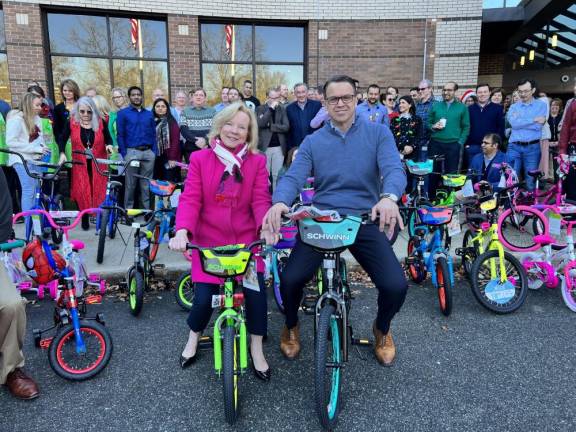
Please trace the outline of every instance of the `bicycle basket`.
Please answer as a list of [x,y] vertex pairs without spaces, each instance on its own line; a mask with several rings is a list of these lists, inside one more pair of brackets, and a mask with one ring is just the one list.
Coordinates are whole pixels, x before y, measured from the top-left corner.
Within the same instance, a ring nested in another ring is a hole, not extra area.
[[172,183],[168,181],[158,180],[150,180],[149,183],[150,192],[158,196],[171,196],[176,188],[176,184]]
[[433,207],[424,207],[418,209],[418,214],[423,224],[430,225],[441,225],[450,223],[452,216],[453,212],[453,208],[449,208],[443,207],[439,208]]
[[467,177],[466,175],[456,174],[446,174],[442,176],[443,180],[443,184],[448,187],[461,187],[465,184]]
[[298,230],[296,226],[281,226],[280,231],[282,238],[275,246],[276,249],[290,249],[294,247],[296,242],[296,237]]
[[497,201],[496,197],[492,197],[490,198],[485,200],[481,200],[480,203],[480,209],[483,211],[489,211],[494,210],[497,206]]
[[430,174],[433,170],[433,159],[429,159],[423,162],[417,162],[410,160],[406,160],[406,165],[409,172],[415,175],[426,175]]
[[361,225],[361,218],[354,216],[349,216],[337,222],[320,222],[313,219],[303,219],[298,221],[300,236],[303,243],[320,250],[336,250],[350,246],[355,243],[356,236]]
[[244,244],[233,245],[213,248],[202,248],[200,255],[202,266],[204,272],[215,276],[224,278],[242,275],[246,272],[252,255],[251,251],[244,249]]

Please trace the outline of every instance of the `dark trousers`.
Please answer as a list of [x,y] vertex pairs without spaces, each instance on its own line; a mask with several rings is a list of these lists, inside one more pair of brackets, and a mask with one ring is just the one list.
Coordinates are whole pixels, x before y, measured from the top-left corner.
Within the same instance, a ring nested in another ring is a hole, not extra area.
[[[256,291],[249,289],[243,288],[245,302],[247,331],[251,334],[262,336],[267,336],[267,303],[266,290],[263,275],[258,273],[258,280],[260,287],[260,291]],[[196,283],[193,305],[188,317],[187,322],[190,329],[195,332],[201,332],[205,329],[209,322],[213,311],[211,304],[213,295],[218,295],[220,291],[219,285],[206,283]]]
[[[407,282],[403,271],[385,234],[378,231],[377,225],[363,225],[359,231],[354,245],[349,248],[353,256],[368,274],[378,291],[378,308],[376,320],[377,327],[384,333],[388,333],[391,321],[404,302],[407,290]],[[298,321],[297,313],[303,296],[303,287],[313,276],[322,262],[324,255],[298,240],[289,258],[285,268],[280,275],[282,295],[285,308],[286,320],[286,327],[291,328],[295,327]]]
[[[428,153],[429,157],[441,155],[444,156],[444,161],[436,162],[434,164],[434,172],[441,172],[445,174],[450,173],[457,173],[459,170],[461,151],[461,145],[457,142],[453,142],[447,143],[431,140],[429,146]],[[429,182],[429,196],[431,199],[435,199],[437,187],[441,185],[441,176],[437,174],[431,174]]]

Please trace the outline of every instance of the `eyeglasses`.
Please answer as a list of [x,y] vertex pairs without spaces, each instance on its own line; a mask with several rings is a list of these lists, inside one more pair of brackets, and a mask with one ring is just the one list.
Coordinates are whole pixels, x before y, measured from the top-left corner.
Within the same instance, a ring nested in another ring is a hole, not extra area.
[[418,91],[423,91],[429,88],[427,87],[423,87],[425,88],[418,88]]
[[389,102],[393,102],[394,100],[394,98],[387,98],[386,101]]
[[82,114],[90,114],[91,116],[92,112],[91,110],[79,110],[79,113]]
[[338,104],[340,100],[345,104],[352,102],[355,97],[355,95],[349,94],[350,95],[339,96],[335,96],[326,98],[326,102],[330,105],[336,105]]
[[113,100],[116,99],[120,99],[125,97],[123,96],[113,96],[112,98]]
[[495,145],[491,142],[483,140],[481,144],[484,145]]
[[532,92],[534,90],[532,89],[529,89],[525,90],[518,90],[518,93],[521,94],[528,94]]

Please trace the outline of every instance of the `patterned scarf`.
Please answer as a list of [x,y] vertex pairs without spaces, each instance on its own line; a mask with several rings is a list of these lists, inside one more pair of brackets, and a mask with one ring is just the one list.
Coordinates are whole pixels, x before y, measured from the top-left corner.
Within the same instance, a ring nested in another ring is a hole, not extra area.
[[[244,158],[248,152],[248,147],[246,143],[236,152],[232,152],[223,145],[219,138],[215,138],[209,143],[212,149],[219,160],[225,167],[224,173],[222,175],[215,199],[220,202],[227,201],[233,206],[239,194],[239,186],[242,182],[242,178],[241,169]],[[233,183],[232,178],[235,180]]]
[[162,156],[170,146],[170,135],[168,119],[167,117],[162,117],[164,118],[157,119],[156,132],[156,138],[157,142],[158,154]]

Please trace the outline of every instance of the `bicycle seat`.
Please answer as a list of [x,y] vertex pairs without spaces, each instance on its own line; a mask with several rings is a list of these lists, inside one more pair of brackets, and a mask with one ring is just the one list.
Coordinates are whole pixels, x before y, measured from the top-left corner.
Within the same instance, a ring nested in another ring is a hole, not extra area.
[[120,188],[122,187],[122,183],[117,181],[110,181],[110,187],[115,189],[116,188]]
[[79,240],[70,240],[70,243],[74,251],[78,251],[84,249],[85,247],[85,243]]
[[532,177],[539,179],[543,177],[544,175],[544,173],[542,171],[538,170],[532,170],[527,173]]
[[534,241],[535,242],[543,246],[546,246],[552,244],[556,241],[554,238],[547,234],[541,234],[543,235],[538,235],[533,237]]
[[0,244],[0,251],[10,252],[11,251],[16,248],[23,247],[25,246],[25,242],[21,240],[17,240],[9,242]]

